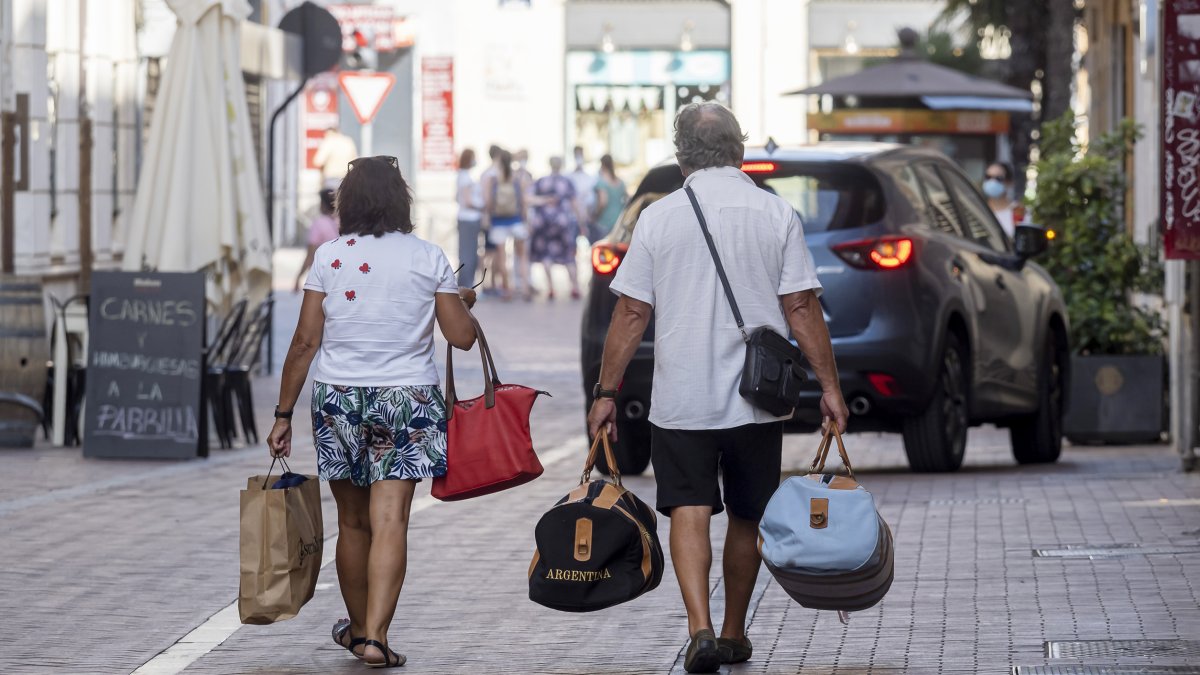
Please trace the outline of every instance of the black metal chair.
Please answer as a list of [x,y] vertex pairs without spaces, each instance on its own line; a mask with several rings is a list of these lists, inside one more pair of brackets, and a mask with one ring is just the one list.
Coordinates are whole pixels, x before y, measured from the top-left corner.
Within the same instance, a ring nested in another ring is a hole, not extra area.
[[25,447],[32,444],[32,440],[35,436],[37,427],[43,423],[45,417],[43,408],[32,397],[15,392],[0,391],[0,405],[11,405],[30,410],[38,419],[32,422],[0,420],[0,447]]
[[273,301],[268,299],[258,306],[252,316],[246,323],[237,347],[223,372],[222,402],[228,414],[229,427],[233,428],[233,407],[236,401],[238,415],[246,442],[258,444],[259,440],[255,421],[251,379],[251,374],[258,364],[261,354],[263,342],[270,325],[270,318]]
[[223,400],[224,375],[238,344],[248,301],[244,299],[237,302],[223,318],[215,336],[205,350],[205,370],[203,386],[204,395],[211,413],[220,448],[232,448],[233,428],[230,410]]

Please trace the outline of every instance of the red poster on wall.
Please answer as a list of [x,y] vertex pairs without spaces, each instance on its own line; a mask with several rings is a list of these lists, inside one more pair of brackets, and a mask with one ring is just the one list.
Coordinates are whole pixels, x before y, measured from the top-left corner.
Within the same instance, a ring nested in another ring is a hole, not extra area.
[[422,61],[421,71],[422,75],[422,169],[434,171],[453,171],[456,167],[453,130],[453,57],[424,57]]
[[1163,4],[1162,85],[1162,213],[1165,257],[1169,259],[1200,259],[1200,0],[1166,0]]
[[338,82],[335,73],[323,73],[312,78],[306,87],[304,98],[304,153],[306,169],[319,169],[313,163],[313,159],[327,129],[337,127],[339,122]]

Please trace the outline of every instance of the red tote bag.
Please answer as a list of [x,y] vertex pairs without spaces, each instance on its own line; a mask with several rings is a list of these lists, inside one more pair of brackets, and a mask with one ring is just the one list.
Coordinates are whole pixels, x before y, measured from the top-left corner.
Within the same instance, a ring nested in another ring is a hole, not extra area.
[[477,333],[485,383],[484,395],[459,402],[456,397],[452,358],[453,347],[447,347],[447,377],[446,398],[448,418],[447,474],[433,480],[431,495],[442,501],[456,501],[489,494],[529,482],[541,475],[544,470],[533,448],[529,420],[532,407],[538,395],[546,393],[526,386],[501,383],[486,339],[478,322],[472,317]]

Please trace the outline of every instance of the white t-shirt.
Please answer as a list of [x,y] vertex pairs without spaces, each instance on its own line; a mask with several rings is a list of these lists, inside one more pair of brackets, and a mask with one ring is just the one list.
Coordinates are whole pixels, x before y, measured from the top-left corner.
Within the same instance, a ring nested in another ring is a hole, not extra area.
[[[482,209],[484,204],[481,185],[472,178],[469,171],[464,169],[458,171],[456,190],[456,200],[459,206],[458,219],[466,221],[479,221],[482,217]],[[465,204],[462,196],[464,188],[469,188]]]
[[1003,230],[1011,241],[1014,237],[1015,233],[1014,210],[1011,205],[1001,209],[992,211]]
[[[783,419],[751,406],[738,392],[746,348],[737,327],[698,222],[686,193],[680,189],[649,206],[639,217],[629,250],[609,288],[614,292],[655,306],[654,370],[649,421],[660,428],[689,430],[722,429]],[[821,290],[799,217],[786,201],[755,186],[751,179],[735,167],[717,167],[692,173],[684,182],[695,191],[748,331],[767,325],[785,337],[790,335],[778,296],[806,290]]]
[[325,321],[322,342],[313,367],[313,379],[329,384],[357,386],[439,385],[439,377],[434,360],[435,293],[458,293],[458,286],[449,262],[441,249],[410,234],[393,232],[380,236],[342,236],[318,247],[304,289],[326,293],[323,303]]

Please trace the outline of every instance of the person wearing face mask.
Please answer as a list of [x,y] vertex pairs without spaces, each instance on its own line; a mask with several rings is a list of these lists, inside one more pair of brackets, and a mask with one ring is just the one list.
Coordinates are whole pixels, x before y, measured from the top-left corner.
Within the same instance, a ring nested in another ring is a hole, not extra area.
[[1015,233],[1014,202],[1012,195],[1012,171],[1007,164],[997,162],[988,166],[985,172],[985,179],[982,185],[982,189],[987,199],[989,207],[993,212],[1007,236],[1011,239]]

